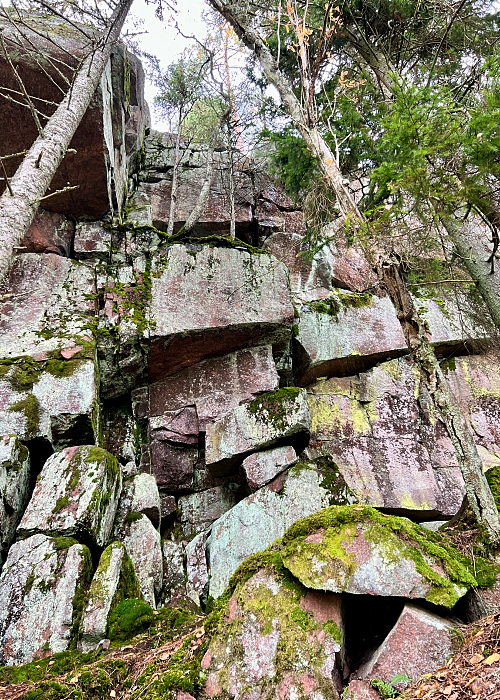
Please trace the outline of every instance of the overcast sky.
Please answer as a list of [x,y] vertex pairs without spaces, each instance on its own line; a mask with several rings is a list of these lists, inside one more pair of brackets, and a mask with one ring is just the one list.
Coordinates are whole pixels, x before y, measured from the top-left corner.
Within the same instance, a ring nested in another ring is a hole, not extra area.
[[[143,50],[158,57],[164,67],[175,61],[185,47],[192,43],[183,39],[178,33],[172,23],[168,21],[168,15],[165,15],[164,22],[160,22],[155,16],[153,5],[146,5],[145,0],[135,0],[132,6],[131,19],[138,18],[144,20],[143,30],[148,31],[143,37],[138,37],[138,42]],[[184,35],[195,35],[200,38],[204,37],[205,29],[201,17],[205,4],[204,0],[178,0],[177,7],[176,19]],[[156,90],[149,82],[146,87],[146,98],[152,110],[153,127],[159,130],[168,130],[168,126],[162,123],[153,110],[153,99]],[[133,31],[130,20],[128,26],[129,30]]]

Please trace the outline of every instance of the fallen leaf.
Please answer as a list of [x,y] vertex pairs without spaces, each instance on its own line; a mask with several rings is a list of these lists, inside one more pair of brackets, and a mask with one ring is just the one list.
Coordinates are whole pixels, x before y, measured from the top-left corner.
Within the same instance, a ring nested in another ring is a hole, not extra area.
[[75,684],[77,683],[80,676],[80,674],[78,674],[74,676],[68,681],[71,684]]
[[161,654],[159,658],[160,658],[161,661],[167,661],[170,657],[171,656],[167,653],[162,653],[164,654]]
[[52,666],[55,662],[54,661],[50,661],[48,664],[48,666]]
[[500,654],[496,653],[494,653],[488,657],[483,661],[484,665],[490,665],[500,660]]
[[451,695],[452,692],[454,688],[453,686],[448,686],[442,690],[443,693],[448,696]]
[[481,656],[483,655],[477,654],[470,658],[470,664],[475,665],[479,664],[483,659],[485,657]]
[[449,700],[457,700],[458,696],[458,693],[453,693],[453,694],[449,696]]
[[471,684],[470,688],[471,692],[475,695],[480,695],[480,694],[488,689],[488,686],[487,686],[483,683],[481,679],[477,679]]
[[153,613],[155,615],[159,615],[159,611],[158,610],[154,610]]
[[112,698],[116,697],[116,694],[115,690],[111,690],[110,693],[110,697],[114,697]]

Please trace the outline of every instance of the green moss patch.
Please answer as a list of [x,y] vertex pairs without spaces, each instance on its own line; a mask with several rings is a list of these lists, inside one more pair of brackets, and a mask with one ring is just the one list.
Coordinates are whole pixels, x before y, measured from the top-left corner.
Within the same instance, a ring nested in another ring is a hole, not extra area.
[[11,412],[17,412],[24,413],[26,420],[26,437],[27,439],[35,437],[38,431],[40,418],[40,406],[37,398],[33,394],[29,394],[28,396],[13,404],[8,410]]
[[287,416],[296,401],[302,392],[302,390],[294,387],[286,387],[262,395],[246,405],[247,411],[261,421],[267,423],[271,423],[277,432],[283,430],[287,427]]
[[115,608],[110,615],[108,623],[108,636],[111,641],[125,641],[129,640],[150,626],[154,619],[154,614],[152,608],[142,600],[136,599],[124,599]]

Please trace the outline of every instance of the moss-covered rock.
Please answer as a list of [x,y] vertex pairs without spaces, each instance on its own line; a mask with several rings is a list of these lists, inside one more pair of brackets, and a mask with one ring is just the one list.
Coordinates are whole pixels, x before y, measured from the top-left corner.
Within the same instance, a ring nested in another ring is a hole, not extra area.
[[116,511],[122,483],[121,468],[115,457],[99,447],[92,446],[70,447],[50,457],[45,464],[36,485],[34,492],[17,531],[21,537],[27,537],[37,532],[87,538],[102,547],[106,544],[110,535]]
[[79,637],[79,647],[82,651],[87,652],[96,648],[101,640],[105,639],[108,628],[108,621],[119,604],[126,599],[139,599],[141,595],[139,586],[132,563],[123,545],[118,542],[114,542],[105,549],[100,558],[99,564],[91,583],[86,599],[86,603],[81,622]]

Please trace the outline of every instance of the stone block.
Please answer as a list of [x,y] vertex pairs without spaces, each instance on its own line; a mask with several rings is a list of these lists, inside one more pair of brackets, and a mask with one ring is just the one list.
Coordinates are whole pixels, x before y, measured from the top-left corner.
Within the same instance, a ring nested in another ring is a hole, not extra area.
[[184,445],[198,445],[199,435],[199,425],[198,418],[195,406],[186,406],[177,410],[168,411],[160,415],[151,415],[149,421],[150,435],[155,435],[155,439],[164,440],[177,444]]
[[239,502],[214,523],[207,544],[208,557],[210,569],[210,595],[215,598],[222,594],[231,576],[241,563],[253,553],[261,551],[278,538],[296,521],[328,506],[333,502],[345,503],[345,500],[338,501],[335,494],[330,491],[325,474],[311,465],[300,464],[293,467],[285,474],[280,475],[275,481]]
[[117,538],[124,544],[132,561],[143,598],[152,608],[156,609],[156,598],[161,590],[163,579],[163,563],[160,534],[154,527],[149,519],[144,514],[133,514],[124,524]]
[[0,440],[0,565],[14,539],[16,530],[29,498],[30,484],[30,458],[27,448],[19,442],[15,435],[4,435]]
[[111,231],[105,229],[101,221],[79,223],[76,227],[74,242],[74,251],[76,259],[81,260],[103,260],[109,263],[111,251]]
[[92,574],[92,565],[89,549],[73,540],[60,538],[54,539],[38,534],[14,544],[10,550],[0,578],[0,664],[5,665],[22,665],[55,653],[66,651],[78,632],[74,627],[74,621],[80,616]]
[[[338,593],[344,592],[359,595],[399,597],[414,599],[425,599],[436,604],[452,608],[474,583],[474,577],[463,568],[460,585],[447,574],[446,557],[454,555],[446,548],[436,547],[434,541],[422,539],[423,529],[415,527],[409,520],[406,530],[381,522],[377,510],[360,508],[364,512],[358,521],[345,522],[340,521],[304,535],[300,534],[288,541],[286,550],[282,556],[284,565],[307,588]],[[426,574],[427,569],[419,564],[421,556],[431,570]]]
[[365,680],[353,679],[346,688],[343,695],[343,700],[380,700],[380,694],[371,686],[369,681]]
[[161,513],[161,517],[162,521],[167,518],[176,513],[177,507],[175,496],[170,495],[162,493],[160,493]]
[[150,450],[150,464],[141,465],[141,470],[145,470],[154,475],[159,488],[174,492],[189,490],[192,486],[195,465],[198,459],[198,449],[194,447],[185,447],[178,445],[174,445],[166,441],[159,439],[152,435]]
[[186,537],[207,529],[219,518],[236,504],[236,497],[235,490],[224,486],[218,486],[201,492],[178,497],[178,508],[181,514],[180,516],[183,532]]
[[184,545],[180,542],[176,542],[168,540],[162,541],[163,563],[163,580],[162,601],[163,605],[175,604],[175,602],[186,598],[186,575],[184,563]]
[[368,368],[379,362],[407,353],[406,342],[393,305],[388,297],[381,298],[369,295],[344,294],[332,294],[328,299],[299,307],[298,332],[294,340],[294,351],[296,362],[296,379],[299,386],[306,386],[318,377],[333,376],[339,377],[349,375]]
[[289,467],[293,465],[299,460],[293,447],[289,446],[285,446],[253,454],[248,457],[243,461],[242,468],[246,478],[249,488],[253,491],[259,489]]
[[97,569],[94,575],[86,598],[86,602],[80,625],[78,649],[84,653],[96,649],[100,642],[106,638],[109,616],[118,603],[125,599],[140,598],[140,589],[137,581],[132,563],[126,552],[125,548],[120,542],[114,542],[107,547],[101,555]]
[[25,253],[52,253],[66,257],[70,257],[75,227],[74,223],[62,215],[57,213],[46,211],[40,208],[36,214],[33,221],[24,237],[19,244],[20,249]]
[[235,408],[207,427],[205,462],[215,476],[229,472],[236,462],[252,452],[270,447],[283,440],[292,441],[309,433],[311,423],[305,391],[293,388],[286,388],[260,396],[252,402]]
[[18,528],[18,536],[25,538],[37,533],[54,534],[64,537],[76,537],[91,541],[99,547],[104,547],[110,536],[122,486],[121,468],[115,457],[98,447],[90,446],[68,448],[51,456],[46,462],[39,477],[30,501]]
[[382,644],[376,649],[357,671],[356,676],[361,679],[368,678],[376,678],[389,683],[394,676],[406,674],[408,678],[416,680],[425,674],[432,673],[445,664],[453,652],[452,631],[455,626],[451,621],[411,604],[406,604],[396,624]]
[[152,272],[152,296],[148,311],[151,325],[154,329],[150,332],[151,348],[149,363],[149,374],[151,384],[214,355],[220,356],[243,348],[266,345],[272,345],[275,353],[283,353],[289,342],[293,317],[286,267],[267,254],[256,255],[240,248],[218,248],[207,245],[194,246],[190,249],[182,245],[172,245],[165,253],[154,257]]
[[125,480],[123,486],[121,493],[114,526],[115,532],[119,531],[129,514],[134,513],[141,513],[147,516],[152,523],[154,527],[158,529],[160,524],[160,507],[161,509],[160,497],[155,477],[151,474],[141,473]]
[[205,692],[208,697],[244,698],[250,700],[269,698],[313,698],[317,700],[337,699],[341,684],[336,665],[336,655],[340,649],[340,644],[332,635],[335,619],[318,619],[314,612],[304,610],[299,595],[286,588],[270,571],[262,570],[237,588],[227,605],[217,633],[213,638],[201,664],[208,674]]
[[9,279],[9,292],[0,303],[0,358],[4,359],[28,356],[34,359],[48,359],[48,353],[57,350],[73,352],[93,344],[92,334],[88,329],[90,320],[95,317],[95,301],[89,298],[95,291],[93,271],[75,261],[54,254],[40,255],[28,253],[17,257],[12,267]]
[[[241,350],[224,356],[208,359],[152,384],[149,389],[149,416],[161,416],[170,411],[177,411],[187,406],[195,405],[199,423],[199,429],[204,432],[208,424],[242,403],[250,401],[263,392],[275,390],[278,386],[279,380],[270,345]],[[136,415],[146,412],[144,393],[137,393],[134,399],[137,403]]]

